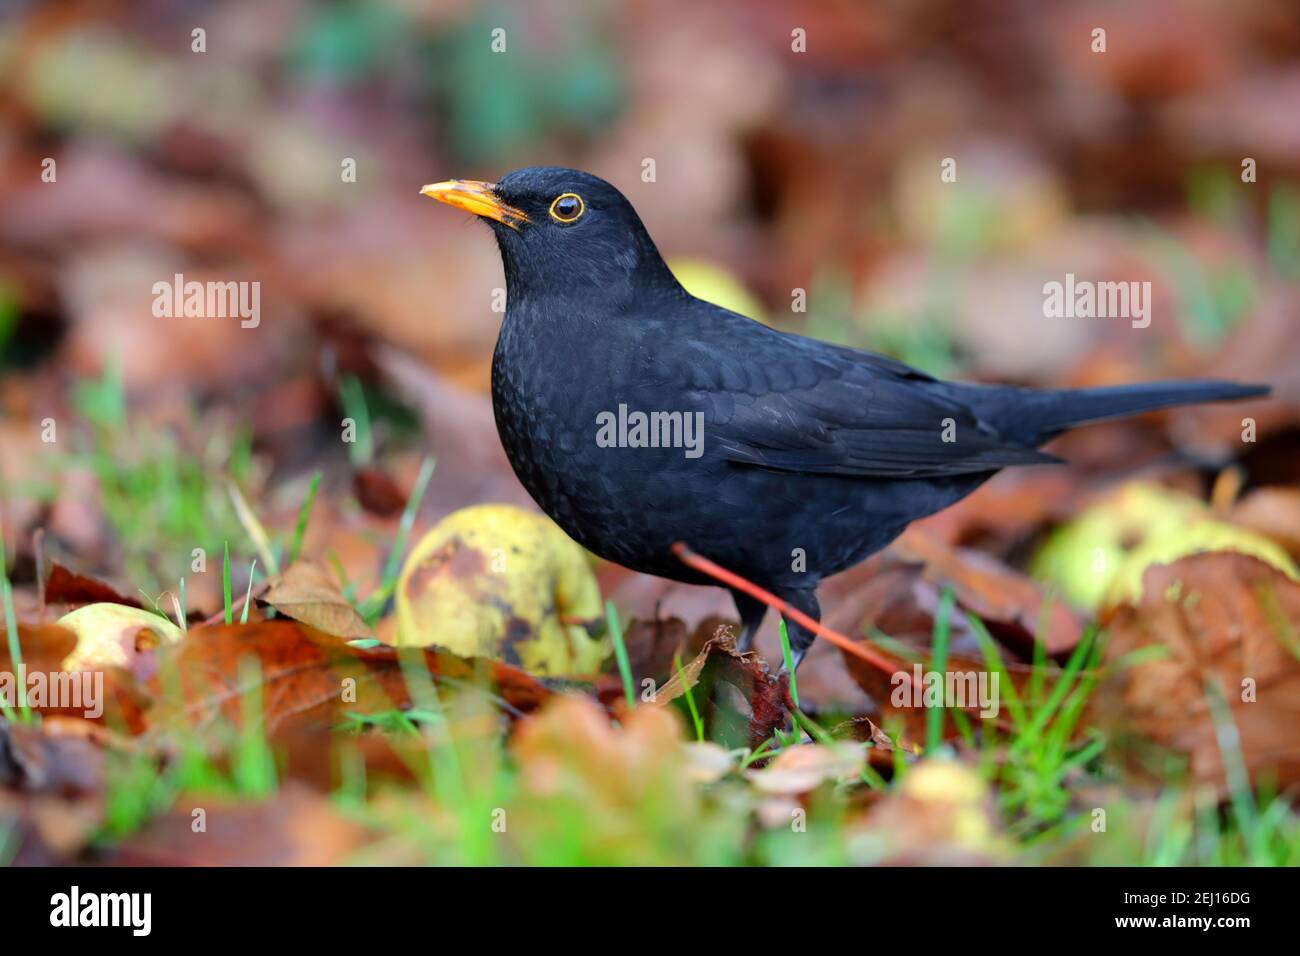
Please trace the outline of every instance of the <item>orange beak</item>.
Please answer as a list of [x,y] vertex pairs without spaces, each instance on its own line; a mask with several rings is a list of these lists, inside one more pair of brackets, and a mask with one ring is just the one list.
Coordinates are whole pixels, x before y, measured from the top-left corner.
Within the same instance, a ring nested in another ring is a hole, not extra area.
[[422,186],[421,195],[427,196],[475,215],[493,220],[517,230],[520,223],[527,223],[531,220],[524,212],[503,202],[494,192],[495,184],[469,180],[449,180]]

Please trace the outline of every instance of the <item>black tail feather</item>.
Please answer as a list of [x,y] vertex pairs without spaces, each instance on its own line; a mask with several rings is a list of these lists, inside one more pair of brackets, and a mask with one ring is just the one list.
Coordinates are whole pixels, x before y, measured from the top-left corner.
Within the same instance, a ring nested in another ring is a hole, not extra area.
[[979,414],[1010,439],[1037,446],[1071,427],[1182,405],[1266,397],[1272,389],[1268,386],[1212,380],[1158,382],[1084,389],[1045,391],[1012,388],[991,390],[976,404]]

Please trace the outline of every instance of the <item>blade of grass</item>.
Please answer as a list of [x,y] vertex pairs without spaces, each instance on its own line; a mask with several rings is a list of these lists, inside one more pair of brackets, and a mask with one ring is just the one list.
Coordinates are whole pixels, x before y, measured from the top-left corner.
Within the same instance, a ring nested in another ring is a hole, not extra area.
[[684,689],[684,694],[691,717],[696,736],[697,742],[705,742],[703,721],[694,699],[693,688],[684,677],[680,651],[676,651],[674,655],[674,669]]
[[1091,655],[1096,632],[1090,627],[1085,632],[1082,638],[1072,652],[1067,664],[1054,684],[1048,698],[1042,705],[1037,707],[1033,717],[1022,731],[1012,748],[1022,748],[1037,740],[1074,684],[1075,677],[1082,671],[1086,659]]
[[[932,634],[932,655],[930,669],[947,685],[946,671],[949,651],[951,616],[956,598],[951,587],[944,587],[934,620]],[[926,712],[926,752],[933,753],[943,741],[943,728],[946,709],[942,700],[940,706],[928,708]]]
[[231,480],[227,485],[228,493],[240,522],[248,534],[269,573],[273,576],[279,575],[280,569],[272,548],[271,542],[265,528],[247,502],[237,485]]
[[781,644],[784,668],[789,677],[789,689],[792,702],[797,709],[800,705],[798,693],[796,672],[793,664],[792,651],[789,641],[787,627],[785,619],[781,618],[778,625]]
[[1042,684],[1046,669],[1046,636],[1052,599],[1050,589],[1045,593],[1041,606],[1033,643],[1032,669],[1030,675],[1027,696],[1031,706],[1036,705],[1042,694]]
[[436,458],[430,454],[424,460],[400,520],[398,533],[385,565],[379,586],[365,600],[358,610],[367,623],[373,625],[393,591],[399,574],[407,543],[419,506],[436,466]]
[[323,473],[318,469],[312,476],[307,493],[300,507],[294,533],[288,553],[286,564],[292,564],[298,557],[304,537],[309,518]]
[[[7,559],[2,526],[0,524],[0,599],[3,603],[3,609],[10,663],[16,674],[24,673],[21,645],[17,627],[10,583],[7,574]],[[30,722],[31,714],[27,701],[25,681],[19,679],[16,683],[17,701],[20,717],[23,722]],[[13,719],[9,703],[0,696],[0,700],[6,718]]]
[[340,397],[346,414],[355,424],[355,433],[356,441],[351,444],[349,451],[352,462],[355,466],[367,466],[372,462],[374,455],[374,445],[368,406],[364,394],[364,390],[356,376],[349,374],[340,378],[338,385]]
[[224,545],[222,572],[224,623],[230,626],[233,622],[233,613],[231,583],[229,545],[227,540]]
[[241,658],[238,665],[239,681],[241,688],[241,724],[232,759],[232,775],[240,793],[252,796],[267,796],[274,793],[278,787],[275,761],[265,734],[263,723],[263,691],[261,663],[252,655]]
[[834,738],[824,729],[800,710],[796,708],[790,712],[797,724],[808,733],[811,738],[818,743],[829,746],[835,743]]
[[356,589],[349,577],[336,551],[332,550],[328,553],[327,559],[335,572],[340,584],[343,595],[352,603],[356,604]]
[[182,576],[180,580],[180,598],[175,594],[171,595],[174,616],[178,627],[183,632],[187,632],[187,625],[186,614],[184,608],[184,580]]
[[1212,717],[1216,740],[1230,795],[1230,805],[1239,827],[1244,833],[1250,830],[1255,822],[1255,800],[1242,752],[1240,734],[1228,705],[1218,684],[1207,677],[1205,685],[1205,694]]
[[1007,670],[997,645],[978,616],[968,612],[967,620],[979,645],[987,667],[999,675],[999,688],[1005,686],[1006,707],[1013,724],[1018,730],[1024,726],[1027,719],[1025,709]]
[[743,759],[741,763],[741,769],[745,769],[754,762],[767,756],[770,749],[776,741],[775,736],[763,741],[759,746],[748,753]]
[[251,563],[246,593],[243,603],[240,619],[240,624],[242,625],[247,623],[249,608],[251,601],[251,594],[253,586],[257,561],[255,557]]
[[636,705],[636,698],[629,660],[618,615],[612,600],[606,600],[606,616],[608,629],[614,648],[615,655],[624,689],[628,710],[634,709]]

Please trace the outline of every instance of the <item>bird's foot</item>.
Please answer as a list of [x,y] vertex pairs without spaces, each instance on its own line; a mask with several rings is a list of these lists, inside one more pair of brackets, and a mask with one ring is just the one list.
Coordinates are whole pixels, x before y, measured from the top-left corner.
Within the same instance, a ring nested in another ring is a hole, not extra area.
[[791,648],[791,665],[788,669],[783,662],[778,672],[778,678],[782,676],[788,676],[792,680],[807,652],[807,648]]

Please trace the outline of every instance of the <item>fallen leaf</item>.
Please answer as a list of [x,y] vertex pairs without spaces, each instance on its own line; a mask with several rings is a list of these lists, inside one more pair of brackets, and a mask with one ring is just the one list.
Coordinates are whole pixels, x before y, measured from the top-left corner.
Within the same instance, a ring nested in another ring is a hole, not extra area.
[[738,651],[730,627],[719,625],[698,654],[678,671],[654,694],[653,705],[663,707],[690,690],[697,707],[701,710],[708,736],[712,739],[719,737],[718,724],[726,724],[731,714],[715,695],[718,685],[728,685],[734,688],[749,706],[750,712],[744,728],[744,739],[736,742],[756,746],[770,737],[777,728],[783,726],[789,713],[787,677],[776,678],[768,673],[766,664],[757,653]]
[[757,790],[769,795],[794,795],[808,793],[824,783],[856,778],[861,772],[866,760],[865,749],[862,745],[845,743],[828,744],[808,744],[783,748],[772,762],[761,769],[748,771],[745,776]]
[[348,639],[358,639],[372,636],[371,630],[353,606],[338,588],[329,572],[317,563],[303,559],[295,562],[279,577],[268,583],[268,589],[261,600],[286,615],[325,633]]
[[700,845],[713,845],[728,828],[744,827],[743,815],[708,807],[695,781],[699,771],[683,746],[681,721],[666,707],[640,707],[622,715],[615,726],[606,711],[590,698],[562,694],[519,726],[511,746],[519,768],[521,795],[508,811],[511,834],[527,855],[529,846],[569,847],[574,859],[607,864],[680,865],[694,858]]
[[[77,648],[78,637],[75,632],[65,627],[53,624],[31,625],[18,623],[19,645],[23,661],[28,671],[38,671],[51,672],[60,670],[62,661]],[[7,631],[0,628],[0,669],[11,673],[16,671],[15,662],[10,658]]]
[[1231,522],[1273,539],[1281,545],[1294,557],[1300,557],[1300,488],[1290,487],[1266,487],[1253,490],[1233,506],[1229,514]]
[[103,602],[134,607],[142,606],[137,600],[124,596],[110,585],[97,579],[71,571],[57,562],[52,562],[45,583],[45,596],[47,603],[84,604]]
[[19,865],[66,863],[88,846],[102,822],[104,779],[103,737],[95,735],[89,722],[64,718],[47,718],[39,724],[21,724],[0,720],[0,831],[6,831],[10,862]]
[[999,862],[1010,853],[1010,845],[1000,834],[995,820],[991,790],[976,770],[952,761],[930,758],[911,768],[898,787],[874,803],[857,823],[849,827],[844,837],[848,855],[857,863],[867,865],[991,865]]
[[380,517],[394,517],[402,512],[408,497],[388,474],[376,468],[360,468],[353,473],[353,491],[358,501],[366,511]]
[[1208,693],[1220,693],[1230,714],[1243,763],[1253,782],[1267,776],[1282,790],[1300,781],[1300,742],[1296,735],[1296,715],[1300,710],[1300,584],[1264,562],[1245,555],[1223,552],[1198,554],[1146,570],[1141,601],[1121,606],[1107,621],[1106,661],[1113,663],[1138,649],[1165,648],[1168,653],[1116,671],[1101,685],[1096,712],[1110,721],[1117,736],[1153,741],[1189,758],[1192,775],[1225,791],[1224,760]]
[[685,744],[689,776],[696,783],[714,783],[735,768],[736,762],[732,752],[711,741],[693,741]]
[[[901,673],[914,677],[917,664],[928,671],[935,621],[942,599],[941,584],[930,578],[923,566],[900,561],[891,556],[880,562],[864,581],[842,598],[835,612],[846,632],[881,632],[911,651],[912,660],[903,662]],[[886,674],[849,655],[842,655],[849,672],[857,684],[870,695],[884,723],[893,718],[901,720],[906,740],[925,739],[926,708],[918,705],[899,673]],[[949,652],[944,674],[974,675],[978,685],[979,676],[989,670],[963,604],[967,592],[955,589],[955,602],[949,621]],[[1006,670],[1018,689],[1029,679],[1031,667],[1017,660],[1017,655],[1031,638],[1017,621],[1007,622],[990,619],[984,621],[992,637],[1006,645],[1000,650]],[[952,721],[944,722],[945,735],[954,736],[958,733]],[[842,622],[851,619],[858,623],[844,627]]]
[[1049,601],[1036,583],[993,557],[969,549],[945,547],[938,539],[919,530],[908,530],[897,543],[896,550],[905,557],[923,561],[927,580],[953,587],[958,606],[976,615],[1001,639],[1012,644],[1018,652],[1031,654],[1035,639],[1041,639],[1049,656],[1067,653],[1079,642],[1083,628],[1080,619],[1059,601]]
[[[186,641],[163,649],[157,668],[158,674],[177,673],[181,687],[181,700],[174,700],[157,675],[147,685],[152,701],[144,716],[149,729],[177,728],[181,719],[200,728],[220,717],[238,726],[245,687],[240,661],[247,659],[258,663],[262,705],[262,724],[268,734],[285,735],[340,724],[347,713],[371,714],[410,707],[410,696],[396,649],[387,646],[356,647],[338,638],[286,619],[230,626],[210,626],[191,630]],[[501,662],[466,659],[432,649],[416,652],[433,678],[482,688],[499,708],[516,717],[534,710],[553,693],[527,673]]]
[[[322,866],[341,864],[373,839],[366,828],[346,818],[329,797],[292,782],[263,802],[241,802],[205,794],[182,794],[169,812],[151,821],[117,847],[108,859],[112,866]],[[203,811],[204,829],[195,831],[196,811]]]

